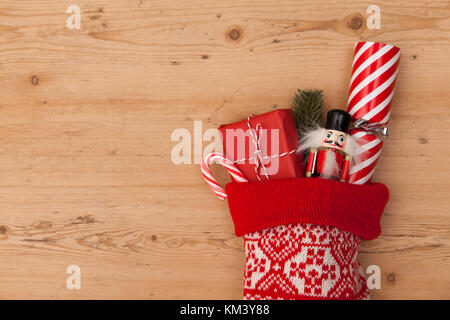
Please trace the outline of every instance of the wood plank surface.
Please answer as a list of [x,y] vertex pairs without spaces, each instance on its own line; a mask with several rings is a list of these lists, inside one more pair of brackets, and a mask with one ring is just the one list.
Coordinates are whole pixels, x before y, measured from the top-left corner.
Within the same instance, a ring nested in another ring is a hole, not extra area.
[[[242,295],[244,256],[242,239],[235,237],[227,205],[216,198],[201,178],[198,163],[175,165],[171,159],[172,131],[183,127],[194,134],[194,121],[201,121],[204,130],[276,108],[288,107],[296,88],[324,88],[326,108],[345,108],[354,42],[361,40],[385,42],[401,47],[402,55],[391,117],[390,132],[374,180],[384,182],[390,189],[390,200],[382,219],[383,234],[376,240],[363,243],[361,260],[364,267],[374,264],[381,267],[381,289],[372,291],[373,299],[450,298],[450,149],[445,140],[450,136],[450,60],[449,56],[450,6],[448,1],[261,1],[181,1],[115,0],[105,1],[45,0],[0,1],[0,298],[113,299],[239,299]],[[81,29],[72,31],[66,27],[66,8],[73,3],[81,7]],[[68,290],[66,268],[70,265],[80,265],[82,277],[81,290]],[[381,29],[368,30],[366,9],[373,3],[381,8]]]

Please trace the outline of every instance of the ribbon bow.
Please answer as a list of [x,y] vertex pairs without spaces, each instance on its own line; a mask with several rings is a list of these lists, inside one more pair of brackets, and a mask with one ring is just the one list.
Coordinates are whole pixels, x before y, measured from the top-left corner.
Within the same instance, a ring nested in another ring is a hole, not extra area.
[[260,173],[260,168],[262,169],[263,173],[267,180],[269,180],[269,177],[267,173],[267,170],[264,164],[264,158],[268,158],[267,157],[263,157],[262,153],[261,144],[262,132],[262,128],[261,124],[257,124],[254,130],[251,128],[250,121],[250,117],[247,118],[247,123],[249,130],[249,132],[252,138],[252,143],[253,143],[255,147],[254,156],[255,164],[255,168],[254,168],[256,176],[260,182],[261,180],[259,173]]
[[260,172],[262,172],[267,181],[269,178],[269,174],[266,167],[264,163],[264,160],[278,157],[282,157],[296,152],[295,149],[278,154],[272,155],[263,155],[264,153],[261,144],[261,140],[263,136],[263,128],[260,123],[256,124],[255,128],[252,128],[250,123],[251,115],[247,119],[247,124],[248,128],[251,138],[251,142],[253,143],[255,151],[253,157],[245,158],[234,161],[232,163],[239,163],[247,161],[255,161],[255,166],[254,168],[257,179],[261,182]]
[[354,122],[354,129],[362,129],[371,133],[375,135],[383,137],[387,137],[389,136],[388,131],[388,127],[380,123],[370,123],[365,120],[365,119],[359,118],[361,119],[356,119]]

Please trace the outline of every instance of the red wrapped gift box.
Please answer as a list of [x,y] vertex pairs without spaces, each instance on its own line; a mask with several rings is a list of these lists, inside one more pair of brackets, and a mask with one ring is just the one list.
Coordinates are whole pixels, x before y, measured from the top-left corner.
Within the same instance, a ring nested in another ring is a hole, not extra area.
[[219,128],[222,138],[224,152],[228,158],[234,161],[236,166],[246,177],[250,181],[303,177],[304,175],[303,155],[296,153],[298,138],[298,134],[291,109],[282,109],[269,112],[261,115],[251,116],[247,119],[230,124],[220,126]]

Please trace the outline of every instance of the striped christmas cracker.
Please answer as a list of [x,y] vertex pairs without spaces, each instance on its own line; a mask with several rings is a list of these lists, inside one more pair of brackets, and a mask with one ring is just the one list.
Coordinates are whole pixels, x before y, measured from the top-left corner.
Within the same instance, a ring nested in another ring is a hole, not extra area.
[[369,182],[374,173],[377,161],[381,153],[383,142],[370,130],[388,125],[390,116],[392,100],[394,94],[396,78],[398,74],[400,57],[401,52],[399,48],[388,44],[373,42],[358,42],[355,46],[347,109],[354,121],[361,119],[364,120],[364,125],[359,129],[353,130],[349,133],[357,139],[358,143],[363,147],[361,152],[358,156],[360,161],[351,167],[350,172],[349,182],[356,184],[364,184]]

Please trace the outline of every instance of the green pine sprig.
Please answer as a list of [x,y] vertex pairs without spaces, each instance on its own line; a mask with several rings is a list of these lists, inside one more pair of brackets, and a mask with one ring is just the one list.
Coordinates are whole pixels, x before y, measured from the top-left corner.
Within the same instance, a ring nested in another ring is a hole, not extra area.
[[309,89],[303,90],[297,89],[297,92],[294,97],[291,107],[293,111],[295,121],[298,129],[300,133],[321,125],[323,117],[323,95],[322,90],[314,89]]

